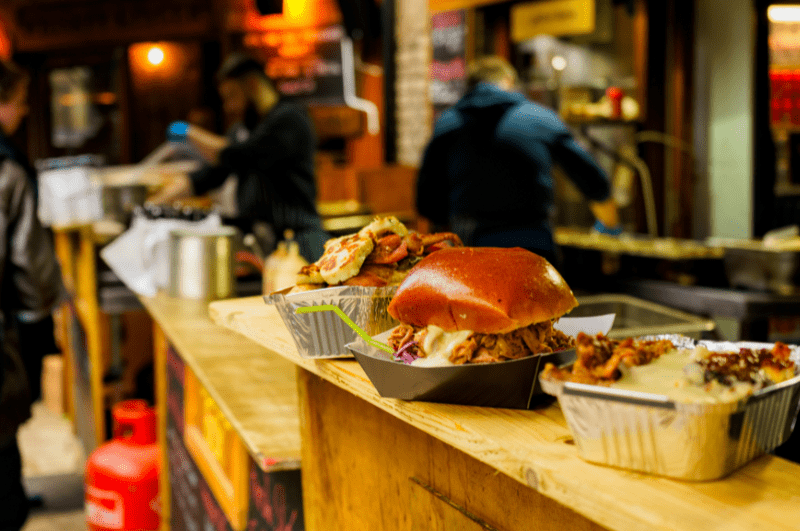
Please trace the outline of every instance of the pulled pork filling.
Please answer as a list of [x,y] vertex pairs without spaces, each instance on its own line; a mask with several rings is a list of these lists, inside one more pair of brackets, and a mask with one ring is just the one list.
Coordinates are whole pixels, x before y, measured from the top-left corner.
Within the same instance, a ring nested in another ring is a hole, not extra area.
[[630,366],[643,365],[673,349],[675,345],[670,341],[665,339],[659,340],[636,340],[629,338],[622,340],[611,339],[601,334],[591,336],[584,333],[579,333],[576,340],[576,360],[571,369],[558,368],[550,364],[546,364],[542,377],[588,384],[606,384],[614,382],[621,377],[620,365]]
[[[553,321],[546,321],[524,327],[505,334],[486,334],[470,333],[467,338],[453,347],[448,360],[453,364],[478,363],[487,363],[517,359],[537,354],[548,353],[573,347],[575,339],[553,328]],[[420,357],[426,357],[428,353],[424,352],[419,346],[424,344],[429,328],[401,324],[392,333],[386,342],[397,352],[406,344],[414,342],[407,350],[411,354]]]

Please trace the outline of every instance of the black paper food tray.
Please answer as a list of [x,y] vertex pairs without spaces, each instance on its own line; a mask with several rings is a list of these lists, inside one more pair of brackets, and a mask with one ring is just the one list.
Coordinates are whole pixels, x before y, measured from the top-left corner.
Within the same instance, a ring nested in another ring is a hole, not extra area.
[[[353,354],[380,395],[385,398],[514,409],[528,409],[552,400],[541,389],[538,374],[548,362],[560,365],[574,361],[576,351],[572,349],[502,362],[479,364],[469,364],[438,367],[421,367],[394,361],[391,354],[371,345],[359,338],[345,346]],[[391,330],[373,337],[384,344]]]

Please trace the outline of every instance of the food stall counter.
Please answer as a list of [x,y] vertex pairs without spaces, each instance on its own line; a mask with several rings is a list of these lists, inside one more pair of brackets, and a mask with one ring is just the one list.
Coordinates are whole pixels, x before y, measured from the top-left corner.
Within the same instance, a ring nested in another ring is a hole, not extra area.
[[173,298],[161,292],[153,297],[138,297],[154,320],[154,353],[156,373],[156,399],[159,415],[159,437],[163,458],[162,506],[165,526],[174,531],[200,529],[209,521],[232,531],[266,528],[273,517],[302,524],[302,504],[300,492],[300,433],[295,365],[285,358],[209,320],[207,301]]
[[560,408],[553,402],[528,410],[484,408],[381,398],[355,359],[317,360],[300,357],[277,311],[258,297],[211,302],[209,312],[215,322],[240,333],[302,368],[298,375],[302,438],[303,486],[306,529],[411,529],[434,528],[433,519],[444,529],[616,529],[621,530],[742,529],[796,529],[800,509],[794,501],[800,496],[800,466],[772,455],[764,455],[721,480],[701,482],[681,481],[591,464],[580,459]]

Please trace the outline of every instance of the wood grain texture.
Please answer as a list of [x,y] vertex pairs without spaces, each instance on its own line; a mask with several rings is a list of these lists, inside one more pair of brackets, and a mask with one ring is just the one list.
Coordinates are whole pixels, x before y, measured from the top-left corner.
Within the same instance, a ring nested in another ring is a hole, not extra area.
[[425,529],[429,531],[446,531],[452,529],[458,529],[462,531],[499,531],[494,527],[489,525],[453,502],[437,491],[419,481],[415,478],[411,478],[409,511],[413,529]]
[[[483,463],[493,472],[499,471],[522,485],[520,492],[526,492],[526,486],[605,527],[622,530],[645,530],[716,529],[724,522],[725,529],[796,529],[800,514],[800,465],[772,456],[763,456],[720,481],[691,483],[590,464],[579,459],[560,409],[554,404],[531,411],[496,409],[382,399],[355,360],[317,360],[300,358],[276,310],[258,297],[213,302],[208,309],[215,322],[239,332],[265,347],[389,414],[410,428],[429,434],[443,444]],[[401,461],[414,448],[391,443],[385,450]],[[363,404],[348,417],[336,418],[335,422],[350,422],[356,429],[363,409]],[[362,459],[356,446],[336,455],[337,460]],[[459,467],[451,462],[441,474],[459,475]],[[519,501],[511,498],[504,504],[517,510]],[[432,483],[434,488],[446,494],[450,491]],[[331,482],[326,488],[331,490],[341,487]],[[471,486],[476,493],[481,489],[479,483]],[[303,459],[313,457],[304,448]],[[379,493],[381,498],[392,495],[388,491]],[[304,482],[306,467],[311,465],[303,462]],[[378,491],[366,490],[362,496]]]
[[[393,417],[344,390],[307,371],[302,371],[299,380],[303,409],[303,476],[305,523],[308,531],[345,531],[383,529],[398,531],[426,529],[486,529],[513,530],[534,528],[541,531],[596,530],[602,528],[573,511],[496,471],[491,467]],[[417,478],[443,497],[437,499],[431,491],[419,492],[420,485],[411,479]]]
[[155,404],[157,415],[157,439],[161,452],[159,457],[161,469],[159,481],[161,512],[161,522],[160,531],[170,531],[171,503],[171,492],[168,449],[167,442],[167,392],[168,388],[167,377],[167,355],[168,345],[166,337],[158,325],[153,323],[153,348],[155,391]]
[[208,302],[176,299],[161,293],[154,297],[140,297],[141,301],[189,368],[229,421],[252,457],[261,467],[294,468],[299,467],[300,443],[296,379],[296,370],[294,364],[233,332],[214,324],[208,317]]

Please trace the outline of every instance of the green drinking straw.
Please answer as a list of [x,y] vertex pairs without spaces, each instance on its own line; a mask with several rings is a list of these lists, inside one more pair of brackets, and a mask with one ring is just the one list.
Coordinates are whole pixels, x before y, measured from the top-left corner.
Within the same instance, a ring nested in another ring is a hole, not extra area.
[[372,338],[346,315],[337,305],[320,305],[318,306],[300,307],[296,309],[296,314],[299,314],[322,311],[332,311],[337,315],[350,327],[366,342],[370,345],[380,349],[390,354],[394,354],[394,351],[388,345],[375,340]]

